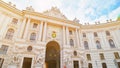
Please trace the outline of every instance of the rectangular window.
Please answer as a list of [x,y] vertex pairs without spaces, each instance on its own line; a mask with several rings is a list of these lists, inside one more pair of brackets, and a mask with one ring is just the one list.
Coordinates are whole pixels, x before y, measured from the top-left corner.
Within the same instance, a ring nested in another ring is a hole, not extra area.
[[87,56],[87,60],[90,61],[91,59],[91,58],[90,54],[85,55]]
[[73,61],[74,68],[79,68],[79,61]]
[[118,52],[114,52],[115,59],[120,59]]
[[33,26],[33,28],[37,28],[38,24],[34,23]]
[[104,55],[103,53],[98,54],[100,55],[100,59],[103,60],[105,60]]
[[4,45],[2,45],[0,49],[0,54],[6,54],[8,49],[8,46]]
[[70,29],[69,34],[72,35],[72,31]]
[[13,18],[12,22],[13,24],[17,24],[18,20],[19,19]]
[[87,34],[83,33],[83,37],[86,37],[86,35]]
[[3,58],[0,58],[0,68],[2,68],[2,63],[3,65],[4,59]]

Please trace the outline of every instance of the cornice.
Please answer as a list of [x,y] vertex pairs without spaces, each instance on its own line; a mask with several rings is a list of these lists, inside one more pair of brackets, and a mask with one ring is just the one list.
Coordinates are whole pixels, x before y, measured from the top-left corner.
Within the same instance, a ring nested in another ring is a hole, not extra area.
[[81,29],[93,29],[106,28],[110,27],[119,26],[120,25],[120,21],[113,21],[115,22],[108,23],[104,23],[92,25],[83,25],[82,24]]
[[10,11],[21,16],[22,16],[22,14],[21,10],[18,9],[13,6],[9,5],[10,4],[3,2],[5,1],[0,0],[0,7],[1,7]]
[[69,24],[74,25],[80,27],[80,29],[96,29],[110,27],[115,26],[119,26],[120,25],[120,21],[119,20],[109,23],[104,23],[92,25],[81,25],[80,23],[76,23],[70,20],[57,18],[55,17],[49,16],[39,12],[37,12],[25,10],[22,11],[18,9],[13,6],[10,5],[10,4],[3,2],[5,1],[0,0],[0,7],[1,7],[5,9],[18,15],[24,17],[26,15],[34,16],[39,17],[45,18],[48,19],[57,21]]
[[66,19],[62,19],[50,16],[48,16],[44,14],[38,12],[34,12],[26,10],[23,10],[24,15],[27,14],[33,16],[41,17],[44,18],[53,20],[66,23],[71,24],[78,26],[81,26],[81,24],[77,23],[74,22]]

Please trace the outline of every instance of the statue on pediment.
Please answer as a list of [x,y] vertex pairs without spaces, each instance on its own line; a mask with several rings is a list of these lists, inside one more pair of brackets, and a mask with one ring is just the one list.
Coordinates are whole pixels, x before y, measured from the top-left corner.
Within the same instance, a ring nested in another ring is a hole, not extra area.
[[47,10],[43,12],[43,14],[54,17],[64,19],[68,19],[64,16],[66,15],[63,15],[57,7],[53,7],[49,10]]
[[75,19],[74,17],[73,22],[78,23],[79,23],[79,21],[76,17]]

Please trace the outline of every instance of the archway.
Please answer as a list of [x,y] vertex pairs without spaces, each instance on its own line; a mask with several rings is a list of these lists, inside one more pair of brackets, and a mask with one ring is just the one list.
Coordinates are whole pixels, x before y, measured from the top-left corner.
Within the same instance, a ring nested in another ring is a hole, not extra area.
[[58,43],[54,41],[51,41],[47,43],[46,47],[46,51],[45,60],[46,68],[60,68],[60,47]]

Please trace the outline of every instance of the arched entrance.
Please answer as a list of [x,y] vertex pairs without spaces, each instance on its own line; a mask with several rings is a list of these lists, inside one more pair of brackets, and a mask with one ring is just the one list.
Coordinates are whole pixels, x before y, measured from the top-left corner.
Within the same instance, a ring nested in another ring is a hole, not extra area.
[[50,41],[52,42],[48,42],[48,44],[46,46],[46,51],[45,60],[46,68],[60,68],[60,47],[58,43],[54,41]]

